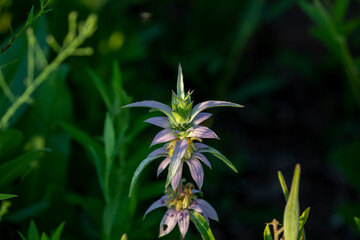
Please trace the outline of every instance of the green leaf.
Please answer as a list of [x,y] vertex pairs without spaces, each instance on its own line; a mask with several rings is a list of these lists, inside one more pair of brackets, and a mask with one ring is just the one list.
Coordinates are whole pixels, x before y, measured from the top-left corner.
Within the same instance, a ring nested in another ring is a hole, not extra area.
[[354,217],[354,220],[360,232],[360,218],[356,217]]
[[129,193],[129,197],[130,197],[133,191],[135,185],[140,175],[143,170],[149,163],[158,158],[162,156],[157,155],[156,156],[152,156],[145,159],[140,163],[135,172],[132,178],[132,181],[130,187]]
[[39,240],[40,238],[39,233],[36,226],[35,222],[32,220],[31,220],[29,228],[27,240]]
[[44,5],[44,0],[39,0],[40,2],[41,9]]
[[203,240],[215,240],[215,239],[211,230],[208,224],[202,215],[195,211],[189,210],[189,213],[191,221],[193,222],[200,233],[202,237]]
[[32,7],[28,15],[28,18],[26,22],[26,25],[30,25],[33,20],[34,14],[34,5],[32,5]]
[[47,233],[42,233],[41,235],[41,239],[39,240],[48,240],[48,238],[46,234]]
[[212,154],[216,157],[223,161],[223,162],[231,168],[234,172],[238,173],[238,170],[236,168],[222,153],[215,149],[209,146],[207,148],[203,149],[201,149],[201,152],[208,152]]
[[65,226],[65,222],[62,222],[55,231],[51,238],[51,240],[60,240],[61,235],[64,227]]
[[9,199],[16,197],[17,197],[17,195],[7,194],[0,194],[0,200],[4,200]]
[[30,166],[31,162],[36,160],[41,156],[42,156],[44,152],[50,152],[50,150],[48,149],[38,149],[40,150],[35,150],[23,155],[22,156],[10,161],[0,165],[0,186],[12,181],[18,177],[26,171]]
[[20,231],[18,231],[18,233],[20,236],[22,240],[26,240],[26,239]]
[[6,156],[7,156],[17,149],[19,148],[23,138],[23,134],[19,131],[14,129],[8,129],[6,130],[0,130],[0,159]]
[[281,172],[282,171],[278,171],[278,178],[280,182],[282,190],[286,200],[287,203],[289,195],[289,194],[287,186],[284,178]]
[[111,99],[109,93],[109,91],[103,80],[98,77],[90,68],[87,68],[87,73],[89,74],[90,78],[91,79],[98,90],[108,110],[111,111],[112,109]]
[[178,69],[177,86],[177,95],[179,99],[184,99],[185,97],[185,93],[183,79],[182,69],[180,63],[179,64]]
[[271,232],[269,225],[270,224],[266,224],[266,226],[264,232],[264,240],[273,240]]
[[114,150],[115,146],[115,132],[112,120],[109,111],[106,116],[104,130],[103,137],[104,135],[105,154],[107,161],[110,161],[110,159],[113,159]]
[[309,207],[301,214],[300,219],[299,226],[299,230],[303,229],[304,226],[307,220],[309,215],[310,207]]
[[286,205],[284,215],[284,235],[286,236],[286,240],[297,240],[299,225],[299,192],[300,176],[301,168],[299,164],[297,164],[295,168],[289,198]]
[[334,16],[336,20],[340,23],[342,22],[345,16],[348,11],[349,6],[350,2],[350,0],[335,0],[334,6],[333,11],[334,9]]

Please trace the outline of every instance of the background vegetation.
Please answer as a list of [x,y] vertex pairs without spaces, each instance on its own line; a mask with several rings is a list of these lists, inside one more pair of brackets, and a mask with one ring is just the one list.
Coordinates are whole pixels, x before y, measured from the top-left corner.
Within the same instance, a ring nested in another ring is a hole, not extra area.
[[[163,193],[163,176],[158,180],[155,175],[157,164],[150,165],[141,178],[133,198],[127,197],[130,180],[137,165],[150,151],[148,147],[157,129],[142,122],[151,114],[145,109],[123,110],[119,107],[132,101],[153,100],[170,103],[171,90],[176,88],[177,65],[181,61],[186,89],[194,89],[193,99],[196,103],[210,99],[227,100],[245,105],[244,109],[214,109],[215,116],[206,122],[221,138],[221,143],[209,140],[235,164],[241,173],[235,174],[225,166],[213,161],[213,170],[205,169],[204,196],[218,211],[220,222],[212,222],[211,227],[216,239],[261,239],[266,222],[271,222],[273,218],[281,220],[285,202],[277,177],[277,171],[281,170],[289,184],[295,163],[300,163],[302,167],[300,194],[301,209],[312,206],[306,227],[307,239],[355,239],[359,237],[353,217],[360,216],[360,163],[359,159],[360,139],[360,12],[360,0],[303,1],[283,0],[210,1],[88,0],[53,0],[48,7],[54,9],[35,20],[31,27],[37,40],[36,45],[31,45],[31,31],[23,32],[0,57],[1,82],[0,101],[0,119],[28,86],[29,76],[38,76],[47,66],[45,59],[50,63],[60,55],[54,41],[46,42],[46,37],[51,34],[61,44],[68,34],[69,12],[77,11],[79,20],[83,21],[92,13],[97,14],[97,31],[81,46],[86,48],[76,52],[56,69],[46,79],[15,113],[0,133],[0,192],[19,196],[1,203],[0,239],[19,239],[18,229],[28,239],[36,235],[35,223],[40,232],[54,233],[55,229],[63,227],[62,239],[120,239],[124,232],[131,239],[157,239],[159,223],[165,211],[158,210],[142,220],[145,209]],[[11,38],[10,24],[16,35],[24,25],[33,4],[35,14],[40,10],[39,3],[26,0],[0,0],[0,38],[4,47]],[[188,239],[198,239],[199,235],[192,225]],[[33,60],[29,55],[29,49],[33,49]],[[177,233],[163,239],[173,239]]]

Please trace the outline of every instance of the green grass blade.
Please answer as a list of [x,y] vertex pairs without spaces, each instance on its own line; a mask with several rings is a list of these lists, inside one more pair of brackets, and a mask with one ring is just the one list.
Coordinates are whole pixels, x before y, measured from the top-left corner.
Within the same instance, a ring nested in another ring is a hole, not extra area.
[[7,194],[0,194],[0,200],[4,200],[9,199],[16,197],[17,197],[17,195]]
[[60,240],[61,235],[64,227],[65,226],[65,222],[62,222],[55,231],[51,238],[51,240]]
[[235,172],[238,173],[238,170],[236,168],[222,153],[215,149],[211,147],[208,147],[204,149],[201,149],[201,152],[208,152],[212,154],[216,157],[221,160],[227,165]]
[[354,217],[354,220],[360,232],[360,218],[356,217]]

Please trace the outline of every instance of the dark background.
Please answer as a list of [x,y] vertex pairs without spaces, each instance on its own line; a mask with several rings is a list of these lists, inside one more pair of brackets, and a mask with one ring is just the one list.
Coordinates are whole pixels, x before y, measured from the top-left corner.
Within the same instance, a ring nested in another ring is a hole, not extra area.
[[[52,161],[53,155],[47,156],[49,162],[63,161],[56,185],[42,185],[36,187],[61,189],[47,192],[50,196],[45,209],[20,218],[11,218],[11,214],[29,206],[37,205],[44,196],[34,196],[25,200],[14,200],[8,216],[0,224],[0,239],[17,239],[16,230],[26,232],[30,219],[35,219],[39,230],[49,232],[65,219],[64,239],[98,239],[95,219],[82,208],[65,201],[71,193],[101,198],[94,168],[81,145],[76,142],[57,124],[61,121],[69,122],[96,138],[102,134],[106,108],[86,69],[91,68],[105,84],[109,84],[115,60],[122,71],[124,88],[133,101],[150,100],[170,103],[171,89],[176,90],[177,64],[182,64],[186,90],[195,90],[191,98],[197,103],[210,99],[231,101],[245,105],[242,109],[222,108],[210,110],[215,116],[205,123],[217,133],[222,141],[210,140],[204,142],[217,148],[231,160],[240,171],[236,174],[212,157],[213,170],[205,168],[204,198],[212,204],[219,214],[220,222],[210,222],[216,239],[261,239],[265,224],[275,218],[281,222],[285,202],[277,176],[277,171],[282,171],[289,187],[295,163],[301,163],[300,205],[302,211],[310,205],[310,215],[305,227],[307,239],[356,239],[360,236],[352,217],[360,215],[359,193],[360,189],[360,129],[359,120],[360,106],[354,98],[346,71],[346,62],[314,34],[314,23],[296,1],[284,0],[211,1],[87,0],[54,0],[51,4],[52,11],[34,24],[45,24],[46,31],[60,41],[67,34],[67,14],[75,9],[83,21],[89,13],[96,13],[99,19],[97,32],[83,45],[92,46],[95,51],[91,57],[71,57],[64,66],[69,69],[64,84],[66,94],[59,93],[66,105],[57,105],[55,116],[48,125],[38,127],[37,113],[48,110],[40,108],[36,114],[30,105],[12,126],[24,132],[24,144],[39,135],[44,136],[47,147],[56,132],[56,146],[64,149],[62,157]],[[142,215],[157,196],[138,201],[134,222],[128,233],[129,239],[156,239],[158,232],[158,225],[166,209],[158,210],[141,222]],[[17,29],[26,19],[27,13],[34,2],[13,0],[1,6],[0,17],[10,13],[12,28]],[[141,158],[151,151],[146,149],[159,128],[149,127],[139,134],[128,149],[129,156],[141,147],[146,150]],[[360,32],[357,24],[353,31],[345,36],[350,52],[359,70]],[[139,198],[148,181],[164,181],[165,176],[154,177],[159,160],[147,167],[138,184]],[[360,1],[351,1],[344,19],[359,18]],[[131,238],[141,224],[149,225],[150,235]],[[131,122],[145,116],[147,109],[130,109]],[[0,21],[1,39],[6,40],[9,34],[7,26]],[[12,188],[21,199],[22,181],[18,180]],[[334,1],[325,1],[324,6],[331,14]],[[191,236],[199,240],[195,227],[190,226]],[[0,57],[9,62],[14,59],[4,53]],[[49,59],[54,58],[55,52],[49,52]],[[34,94],[40,98],[41,91]]]

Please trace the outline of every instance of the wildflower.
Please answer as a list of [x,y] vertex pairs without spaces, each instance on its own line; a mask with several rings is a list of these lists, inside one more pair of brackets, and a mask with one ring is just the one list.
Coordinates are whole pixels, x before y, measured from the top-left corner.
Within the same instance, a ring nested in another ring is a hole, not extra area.
[[[195,193],[198,193],[200,191],[194,189],[194,186],[189,183],[184,186],[181,183],[176,190],[168,189],[165,192],[166,194],[152,204],[145,212],[145,216],[151,211],[160,207],[167,207],[168,209],[161,221],[160,226],[160,233],[159,237],[165,236],[172,231],[177,224],[178,224],[180,232],[183,238],[184,238],[188,230],[190,221],[190,217],[189,216],[191,211],[195,211],[201,214],[209,224],[209,218],[218,221],[218,216],[214,208],[206,201],[202,199],[198,199]],[[167,226],[165,230],[165,225]]]
[[[163,165],[169,165],[167,178],[165,186],[166,188],[171,182],[173,187],[176,190],[177,184],[181,178],[183,162],[187,162],[193,175],[198,175],[198,186],[202,187],[203,171],[201,165],[198,161],[194,161],[190,159],[191,154],[197,150],[193,141],[200,141],[207,138],[219,139],[215,132],[208,128],[199,124],[207,119],[212,115],[203,111],[209,108],[225,106],[234,107],[244,107],[241,105],[224,101],[216,101],[212,100],[203,102],[198,104],[193,107],[193,101],[191,101],[191,96],[193,92],[189,92],[185,95],[181,66],[179,65],[177,84],[177,94],[172,93],[172,98],[171,107],[156,101],[142,101],[129,104],[122,107],[148,107],[160,111],[166,115],[166,117],[153,117],[144,121],[163,128],[155,137],[150,146],[163,143],[168,143],[165,147],[168,151],[161,148],[156,150],[145,159],[139,166],[134,174],[129,194],[131,194],[133,186],[142,170],[146,166],[152,161],[157,158],[165,156],[166,160]],[[238,171],[226,157],[216,150],[206,145],[202,151],[211,153],[218,158],[223,161],[236,172]]]

